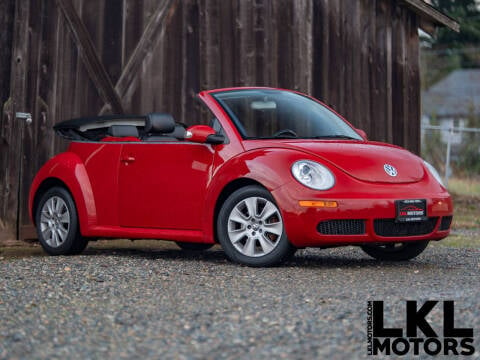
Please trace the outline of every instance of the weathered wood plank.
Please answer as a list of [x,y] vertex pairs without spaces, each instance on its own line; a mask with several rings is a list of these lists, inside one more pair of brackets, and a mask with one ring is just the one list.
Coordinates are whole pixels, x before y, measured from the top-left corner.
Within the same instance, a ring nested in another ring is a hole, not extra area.
[[199,11],[197,1],[191,0],[183,6],[184,26],[184,49],[183,65],[182,100],[182,121],[189,124],[194,122],[193,115],[197,113],[198,106],[200,105],[196,100],[196,95],[200,90],[200,60],[199,37]]
[[[136,48],[144,31],[143,6],[143,0],[123,0],[122,27],[122,56],[121,65],[122,73]],[[122,99],[125,110],[130,113],[137,113],[136,109],[133,109],[132,98],[135,96],[132,94],[128,97],[123,97]],[[120,93],[118,88],[116,87],[116,91]],[[138,85],[135,90],[139,90]],[[118,81],[117,80],[116,86],[118,85]]]
[[102,40],[103,44],[102,51],[100,55],[102,63],[113,84],[117,82],[122,72],[122,65],[121,61],[123,53],[122,48],[122,31],[123,21],[121,21],[123,14],[123,0],[110,0],[105,2],[105,13],[109,15],[103,18],[103,38]]
[[[19,206],[17,222],[18,222],[18,238],[23,239],[26,235],[23,233],[24,225],[31,225],[28,210],[28,199],[29,189],[37,170],[36,164],[37,154],[37,138],[38,124],[35,117],[33,123],[25,123],[23,129],[23,140],[21,146],[21,150],[22,156],[20,162],[19,193],[18,200]],[[29,75],[26,79],[25,100],[25,107],[23,111],[30,112],[34,117],[38,91],[39,75],[41,70],[40,66],[41,44],[42,29],[45,17],[37,16],[31,16],[27,19],[29,31],[29,46],[27,63],[26,68],[29,69]],[[35,0],[29,0],[30,14],[42,14],[45,2],[39,2]]]
[[265,43],[266,31],[265,6],[264,1],[260,0],[254,0],[253,3],[253,32],[254,32],[252,41],[255,51],[255,71],[256,85],[264,86],[268,84],[266,84],[266,73],[265,69],[266,59],[266,52]]
[[[355,33],[358,21],[356,17],[358,2],[340,2],[340,12],[341,56],[344,60],[343,66],[339,66],[340,70],[343,74],[342,79],[340,95],[340,108],[342,114],[357,126],[358,126],[358,122],[357,117],[353,110],[354,103],[353,99],[354,95],[353,83],[354,79],[354,63],[355,51],[358,51],[359,40],[357,35]],[[356,93],[363,92],[364,88],[359,86],[355,90]],[[360,73],[359,68],[355,69],[356,74]]]
[[277,54],[278,58],[278,66],[277,70],[279,87],[284,88],[290,88],[295,89],[294,70],[294,66],[299,66],[293,63],[292,59],[294,54],[292,54],[294,45],[293,30],[293,6],[291,1],[285,0],[281,0],[277,2],[278,6],[278,23],[282,24],[278,29],[279,37],[278,50]]
[[362,59],[368,60],[368,28],[363,27],[361,21],[363,12],[362,11],[363,4],[359,0],[351,4],[350,14],[351,20],[346,23],[351,29],[346,40],[347,45],[351,50],[351,55],[349,71],[347,75],[348,81],[345,82],[348,86],[347,97],[345,101],[350,112],[349,117],[356,127],[364,129],[370,121],[369,116],[370,98],[369,67],[362,66]]
[[312,38],[313,25],[312,24],[313,18],[312,10],[313,6],[311,0],[303,0],[299,1],[294,1],[293,4],[292,15],[293,21],[292,25],[294,33],[294,43],[292,60],[293,64],[293,74],[295,81],[294,88],[311,95],[313,86],[312,83],[312,73],[313,61],[312,57],[313,53],[312,47],[313,43]]
[[6,166],[8,173],[5,184],[8,190],[4,199],[4,215],[0,216],[9,224],[15,224],[15,230],[17,238],[19,237],[19,225],[18,220],[20,211],[21,211],[19,198],[23,197],[20,181],[22,177],[22,148],[24,136],[25,121],[16,119],[15,114],[18,111],[26,111],[27,83],[26,73],[28,68],[29,50],[29,45],[28,22],[30,14],[30,7],[28,1],[16,2],[15,11],[15,28],[13,34],[13,42],[11,76],[10,90],[12,102],[12,113],[9,117],[10,123],[5,134],[8,142],[8,158]]
[[[48,24],[47,36],[45,43],[46,52],[44,65],[48,72],[45,80],[45,86],[44,91],[46,95],[45,99],[48,105],[48,112],[46,116],[46,129],[51,132],[51,127],[62,119],[58,110],[60,101],[59,98],[60,70],[62,59],[63,50],[61,40],[63,39],[65,22],[63,17],[58,9],[54,0],[50,0],[50,6],[52,19]],[[46,143],[48,147],[48,152],[51,157],[58,150],[55,146],[56,142],[56,137],[52,135],[51,141]],[[42,90],[40,90],[40,96],[42,96]]]
[[146,65],[145,62],[151,59],[151,53],[155,48],[160,40],[164,37],[165,29],[165,23],[166,19],[171,17],[175,14],[176,4],[173,0],[163,0],[158,6],[155,12],[151,17],[136,47],[126,65],[123,69],[118,81],[114,88],[121,98],[128,102],[134,92],[139,80],[140,68]]
[[19,197],[25,196],[21,193],[20,179],[22,178],[22,147],[24,132],[25,122],[21,120],[16,119],[15,112],[20,111],[25,111],[26,107],[27,81],[26,73],[28,68],[29,48],[28,22],[30,11],[30,4],[26,1],[16,2],[14,20],[14,26],[12,46],[12,57],[10,83],[10,103],[8,109],[8,115],[4,117],[3,128],[4,139],[7,143],[6,151],[3,155],[2,163],[5,167],[6,171],[2,180],[3,184],[2,201],[0,212],[0,218],[10,229],[14,229],[17,239],[19,234],[19,224],[17,220],[19,218],[20,206]]
[[239,70],[239,76],[240,76],[238,84],[240,86],[251,86],[256,85],[255,76],[255,60],[254,33],[252,30],[254,29],[252,7],[248,2],[240,1],[238,5],[237,20],[237,34],[236,39],[238,48],[237,51],[237,55],[241,60]]
[[405,133],[407,125],[406,121],[408,102],[408,96],[405,70],[406,66],[406,59],[405,14],[400,7],[395,7],[393,11],[392,26],[392,97],[393,101],[392,105],[393,123],[393,143],[399,145],[404,144],[408,146],[408,140]]
[[[79,64],[76,66],[77,72],[75,82],[76,86],[75,91],[76,91],[75,116],[88,116],[97,115],[99,110],[104,104],[94,81],[90,78],[86,64],[81,56],[77,56],[76,61]],[[105,6],[106,0],[92,1],[82,0],[77,8],[78,13],[91,39],[92,43],[100,57],[104,50],[104,19],[108,15],[105,10]],[[113,111],[108,104],[106,111],[110,113]],[[61,14],[60,10],[55,5],[55,9]]]
[[370,139],[392,142],[392,75],[391,71],[392,67],[391,48],[392,44],[391,35],[391,6],[389,0],[376,0],[375,9],[371,11],[375,11],[375,39],[373,53],[373,62],[372,81],[373,85],[372,96],[372,118],[368,131]]
[[[265,84],[266,86],[279,87],[278,72],[278,63],[277,50],[279,46],[279,41],[283,40],[279,38],[278,29],[279,25],[278,20],[278,8],[275,2],[271,1],[267,1],[265,7],[265,17],[269,20],[265,22],[265,37],[263,40],[264,44],[266,64],[265,65],[265,69],[269,69],[269,71],[265,71],[266,75]],[[238,62],[241,61],[239,56],[233,59]],[[234,15],[232,15],[232,19],[234,19]]]
[[312,37],[313,57],[313,72],[312,76],[313,96],[324,101],[324,102],[329,103],[329,74],[328,70],[329,58],[329,29],[328,4],[329,0],[314,0],[313,5],[313,33]]
[[340,59],[341,53],[340,15],[339,1],[329,1],[328,18],[329,16],[329,27],[328,31],[329,41],[329,47],[328,51],[329,55],[328,72],[332,75],[329,79],[328,83],[329,91],[328,104],[332,106],[336,110],[340,112],[342,111],[341,106],[341,96],[343,80],[343,62],[336,61],[335,59]]
[[406,120],[408,144],[408,149],[416,154],[420,155],[421,145],[421,132],[420,128],[421,120],[421,97],[419,53],[420,49],[419,50],[418,20],[417,16],[413,14],[408,15],[407,30],[407,37],[406,41],[407,51],[407,68],[406,66],[408,89],[408,108]]
[[57,3],[66,19],[70,30],[79,48],[80,54],[84,60],[88,71],[98,90],[100,95],[112,108],[117,113],[124,113],[124,111],[121,100],[115,90],[111,80],[102,63],[100,60],[96,50],[85,26],[78,15],[71,1],[72,0],[57,0]]
[[11,154],[10,144],[10,140],[7,134],[9,128],[12,124],[11,116],[13,112],[12,105],[12,101],[9,101],[10,94],[12,51],[12,43],[14,27],[15,5],[15,0],[5,0],[0,3],[0,27],[3,31],[0,31],[0,47],[2,50],[2,55],[0,59],[0,89],[0,188],[0,233],[2,230],[5,236],[12,239],[15,237],[14,231],[15,227],[14,219],[6,213],[11,210],[7,208],[10,189],[9,182],[9,158]]
[[8,99],[10,95],[10,85],[11,65],[12,43],[13,25],[15,6],[15,0],[5,0],[0,2],[0,29],[3,29],[0,32],[0,49],[2,49],[2,56],[0,56],[0,104],[4,104]]

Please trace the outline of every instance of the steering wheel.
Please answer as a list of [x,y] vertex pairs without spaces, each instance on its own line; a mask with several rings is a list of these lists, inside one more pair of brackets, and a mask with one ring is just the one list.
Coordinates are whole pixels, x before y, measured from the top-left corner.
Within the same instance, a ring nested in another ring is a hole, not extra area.
[[286,136],[290,136],[296,138],[298,137],[297,133],[294,131],[290,129],[283,129],[273,134],[273,137],[279,137],[281,135]]

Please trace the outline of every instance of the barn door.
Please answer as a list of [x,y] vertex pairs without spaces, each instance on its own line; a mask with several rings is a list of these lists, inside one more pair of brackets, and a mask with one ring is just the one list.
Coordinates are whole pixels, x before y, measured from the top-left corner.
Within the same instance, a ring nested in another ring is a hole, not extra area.
[[[143,3],[135,0],[124,0],[120,2],[96,2],[88,0],[5,0],[12,4],[13,15],[9,91],[6,101],[2,94],[0,126],[0,238],[7,232],[9,238],[23,239],[36,237],[28,212],[28,196],[31,183],[37,171],[49,158],[66,149],[67,142],[54,135],[52,128],[55,123],[69,118],[109,113],[132,112],[131,99],[139,83],[140,77],[152,58],[151,53],[164,35],[166,19],[171,18],[181,2],[173,0],[148,1],[148,10],[142,8]],[[31,113],[32,122],[26,120],[25,116],[16,117],[18,112]],[[1,2],[0,11],[5,6]]]
[[[22,216],[22,205],[25,200],[25,193],[22,188],[22,180],[24,169],[25,151],[24,147],[25,139],[31,131],[27,130],[31,127],[31,117],[26,106],[28,50],[28,30],[29,4],[25,1],[17,1],[15,5],[15,20],[13,26],[10,72],[10,92],[9,97],[2,107],[1,132],[1,144],[0,165],[2,170],[0,182],[1,205],[0,210],[0,226],[3,230],[3,236],[12,239],[21,237],[19,220]],[[25,19],[25,21],[18,21],[18,19]]]

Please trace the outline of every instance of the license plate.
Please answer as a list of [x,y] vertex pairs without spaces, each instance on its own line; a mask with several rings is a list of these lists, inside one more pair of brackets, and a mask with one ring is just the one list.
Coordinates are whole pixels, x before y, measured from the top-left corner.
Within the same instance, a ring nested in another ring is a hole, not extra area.
[[396,209],[396,222],[414,222],[423,221],[427,219],[427,214],[426,199],[414,199],[412,200],[399,200],[395,201]]

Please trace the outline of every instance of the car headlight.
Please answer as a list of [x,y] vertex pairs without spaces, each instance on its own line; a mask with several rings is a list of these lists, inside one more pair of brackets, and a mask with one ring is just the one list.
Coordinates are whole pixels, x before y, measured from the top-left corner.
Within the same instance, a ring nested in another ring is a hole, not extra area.
[[313,189],[320,190],[325,190],[329,189],[334,186],[335,182],[334,176],[330,170],[324,166],[316,162],[308,160],[301,160],[294,163],[291,168],[292,173],[296,180],[305,186]]
[[432,176],[443,186],[445,187],[445,186],[440,175],[436,169],[429,163],[424,160],[423,161],[424,163],[427,168]]

